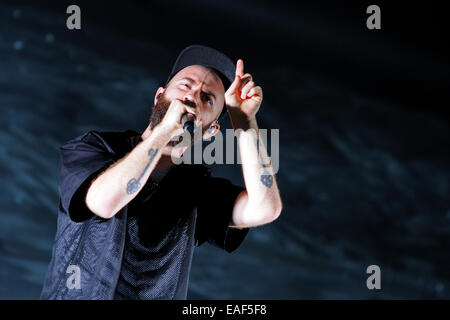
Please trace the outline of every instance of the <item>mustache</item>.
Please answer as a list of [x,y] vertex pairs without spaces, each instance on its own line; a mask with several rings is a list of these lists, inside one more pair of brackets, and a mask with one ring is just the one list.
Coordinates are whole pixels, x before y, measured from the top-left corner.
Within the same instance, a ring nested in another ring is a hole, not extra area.
[[195,102],[188,100],[183,100],[185,101],[180,101],[184,104],[192,108],[196,109],[197,107]]
[[[170,106],[171,102],[163,93],[154,106],[153,105],[152,112],[150,118],[150,128],[153,129],[161,122]],[[185,101],[179,100],[185,105],[196,109],[197,106],[195,102],[188,100],[183,100]],[[172,147],[182,142],[183,136],[181,135],[178,140],[172,140],[167,144]],[[191,139],[191,144],[192,146],[195,140]],[[203,133],[205,128],[202,128],[202,133]]]

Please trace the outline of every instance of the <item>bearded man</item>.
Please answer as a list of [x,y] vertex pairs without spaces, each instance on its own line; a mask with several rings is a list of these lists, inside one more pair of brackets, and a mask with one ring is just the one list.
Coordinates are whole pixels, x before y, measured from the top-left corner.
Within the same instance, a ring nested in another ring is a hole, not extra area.
[[[41,297],[43,299],[186,299],[192,258],[195,247],[207,242],[230,253],[238,248],[251,228],[272,222],[280,216],[282,205],[279,192],[266,150],[260,143],[256,115],[263,99],[262,88],[256,85],[250,74],[244,74],[243,60],[238,60],[236,64],[221,52],[204,46],[194,45],[183,50],[178,57],[164,87],[160,87],[155,94],[154,105],[148,127],[141,134],[131,129],[124,132],[106,132],[90,131],[64,144],[60,149],[58,225],[52,256]],[[202,165],[174,164],[194,142],[196,136],[207,140],[220,131],[219,118],[228,112],[237,137],[246,188],[235,185],[225,178],[212,177],[210,169]],[[195,135],[186,127],[201,131],[201,135]],[[184,143],[194,136],[191,143]]]

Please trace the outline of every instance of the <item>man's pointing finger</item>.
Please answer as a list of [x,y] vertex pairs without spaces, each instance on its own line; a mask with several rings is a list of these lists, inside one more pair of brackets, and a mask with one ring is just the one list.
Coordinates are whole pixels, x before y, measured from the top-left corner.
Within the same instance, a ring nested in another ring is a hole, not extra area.
[[236,66],[236,75],[237,75],[241,77],[244,75],[244,63],[242,59],[238,59]]

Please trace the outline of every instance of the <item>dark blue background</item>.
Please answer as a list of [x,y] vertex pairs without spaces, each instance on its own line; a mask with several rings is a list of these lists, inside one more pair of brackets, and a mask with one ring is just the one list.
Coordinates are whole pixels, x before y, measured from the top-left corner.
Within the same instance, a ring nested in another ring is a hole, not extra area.
[[[449,54],[445,12],[439,3],[415,5],[409,1],[397,1],[396,5],[379,2],[382,12],[382,30],[370,31],[365,27],[367,1],[293,3],[286,1],[191,1],[170,2],[132,1],[100,2],[77,1],[82,13],[82,30],[69,32],[66,27],[68,1],[3,1],[0,6],[0,169],[3,186],[0,199],[0,299],[38,299],[50,256],[56,224],[58,147],[66,141],[89,130],[145,130],[156,89],[164,82],[179,51],[191,43],[210,45],[225,52],[234,59],[244,58],[246,69],[264,89],[264,101],[257,118],[260,128],[280,128],[280,169],[277,177],[284,205],[281,217],[275,223],[252,229],[243,245],[231,255],[206,245],[198,248],[194,257],[188,298],[209,299],[291,299],[450,298],[450,282],[449,119],[445,113],[448,106]],[[380,265],[382,290],[369,291],[366,287],[366,267],[372,264]],[[242,184],[240,166],[216,166],[215,174]]]

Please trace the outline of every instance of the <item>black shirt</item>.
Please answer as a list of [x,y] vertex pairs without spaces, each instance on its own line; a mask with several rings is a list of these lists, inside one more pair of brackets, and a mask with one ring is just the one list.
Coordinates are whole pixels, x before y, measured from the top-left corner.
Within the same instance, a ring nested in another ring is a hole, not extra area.
[[[58,244],[56,240],[52,259],[42,296],[44,298],[64,298],[73,296],[85,299],[94,298],[141,299],[186,299],[189,275],[194,247],[206,242],[231,253],[241,244],[249,229],[229,228],[234,201],[243,188],[232,184],[228,179],[212,177],[209,169],[201,165],[178,165],[173,167],[157,186],[150,178],[135,198],[122,210],[109,220],[118,219],[117,223],[97,217],[85,206],[84,198],[91,181],[110,165],[127,154],[141,141],[140,134],[131,130],[124,132],[90,132],[81,139],[73,140],[61,148],[62,154],[60,178],[60,214],[65,216],[59,218],[57,238],[60,239],[63,232],[71,233],[86,251],[70,248],[70,242],[75,239],[61,239],[64,243]],[[56,289],[52,288],[51,277],[61,277],[62,268],[54,265],[61,257],[65,261],[80,262],[83,272],[87,275],[84,281],[89,289],[79,293],[70,292],[62,286],[60,278]],[[77,252],[68,258],[63,251]],[[100,252],[107,247],[113,248],[111,252]],[[104,273],[102,265],[107,265],[108,272]],[[78,228],[80,224],[88,224],[87,228]],[[62,293],[49,293],[59,288]],[[95,147],[90,146],[90,141],[95,141]],[[108,241],[116,242],[109,245]],[[123,246],[118,245],[123,240]]]

